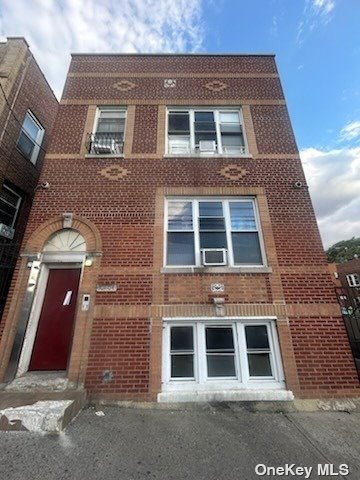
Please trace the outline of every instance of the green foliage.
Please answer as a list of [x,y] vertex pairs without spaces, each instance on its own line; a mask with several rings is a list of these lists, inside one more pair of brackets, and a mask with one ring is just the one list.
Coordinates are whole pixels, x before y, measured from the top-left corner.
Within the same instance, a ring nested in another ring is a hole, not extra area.
[[360,237],[358,238],[353,237],[349,240],[344,240],[337,243],[330,247],[326,252],[328,261],[331,263],[342,263],[346,262],[355,258],[360,258]]

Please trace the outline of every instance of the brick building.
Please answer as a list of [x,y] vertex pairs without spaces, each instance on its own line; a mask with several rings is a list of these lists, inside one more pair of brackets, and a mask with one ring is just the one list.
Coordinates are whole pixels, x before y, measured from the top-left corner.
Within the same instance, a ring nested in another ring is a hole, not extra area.
[[11,370],[19,376],[46,370],[63,371],[72,386],[85,387],[93,399],[177,400],[276,399],[359,396],[359,384],[344,325],[335,296],[273,55],[73,55],[72,59],[51,142],[40,181],[50,183],[50,189],[37,191],[13,284],[16,295],[8,301],[0,348],[1,379]]
[[332,277],[336,292],[343,316],[353,354],[360,378],[360,259],[354,258],[344,263],[329,263],[328,267]]
[[334,283],[338,287],[349,288],[353,289],[360,288],[360,258],[354,258],[354,259],[341,263],[330,263],[328,266],[330,272]]
[[2,314],[16,259],[24,232],[44,158],[44,152],[47,147],[49,138],[57,110],[58,102],[37,64],[24,38],[9,37],[6,42],[0,43],[0,320]]

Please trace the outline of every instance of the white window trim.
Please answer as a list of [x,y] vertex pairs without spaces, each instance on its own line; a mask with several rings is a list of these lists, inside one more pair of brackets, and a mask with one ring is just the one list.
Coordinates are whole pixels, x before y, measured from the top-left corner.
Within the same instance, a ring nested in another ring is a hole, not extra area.
[[[226,267],[211,267],[214,268],[230,268],[234,269],[249,268],[260,269],[268,267],[265,251],[265,247],[261,227],[259,214],[256,197],[252,196],[238,196],[234,197],[218,196],[209,196],[205,197],[197,196],[178,196],[174,197],[166,197],[164,208],[164,248],[163,253],[164,257],[163,266],[166,270],[174,269],[207,268],[202,265],[201,258],[200,239],[198,222],[199,216],[197,215],[199,202],[214,201],[219,201],[223,202],[224,213],[227,242],[227,255],[228,263]],[[193,230],[183,230],[183,232],[194,232],[195,265],[167,265],[167,249],[168,203],[172,201],[192,201]],[[229,204],[232,201],[251,201],[254,208],[256,230],[248,230],[252,232],[256,231],[258,235],[260,247],[263,263],[254,265],[252,264],[234,264],[234,259],[231,234],[231,224]]]
[[360,277],[358,274],[354,273],[355,274],[350,274],[346,275],[347,281],[349,286],[352,287],[360,287]]
[[[231,107],[227,106],[216,106],[211,105],[207,106],[202,106],[198,107],[194,106],[190,107],[167,107],[166,113],[165,144],[165,157],[204,157],[208,158],[229,157],[249,157],[249,149],[244,125],[244,121],[242,109],[240,106],[235,106]],[[214,154],[205,152],[203,153],[195,152],[195,146],[194,123],[195,119],[194,112],[196,111],[210,111],[214,112],[214,118],[216,129],[218,152]],[[244,152],[231,154],[223,153],[221,141],[219,117],[219,112],[234,113],[238,113],[244,141]],[[168,134],[169,116],[169,112],[183,112],[189,114],[190,130],[190,152],[181,154],[171,154],[169,151],[169,132]]]
[[[35,165],[38,158],[45,131],[44,127],[41,124],[29,109],[26,113],[21,129],[18,140],[22,131],[34,144],[34,148],[30,159],[29,160]],[[27,116],[35,123],[39,130],[36,139],[32,138],[29,134],[24,127],[26,116]],[[20,149],[18,150],[24,155]]]
[[125,106],[121,105],[101,105],[97,107],[94,120],[94,122],[92,132],[94,134],[98,133],[97,132],[98,123],[101,111],[107,110],[112,111],[116,111],[123,112],[125,115],[124,130],[124,135],[125,135],[127,116],[127,109]]
[[[284,374],[282,364],[276,326],[276,317],[223,317],[219,318],[203,317],[165,317],[163,321],[162,377],[162,392],[185,392],[189,391],[204,392],[210,392],[226,390],[273,390],[285,388]],[[236,333],[234,337],[236,378],[207,378],[205,338],[204,332],[207,325],[226,326],[232,326]],[[171,326],[192,326],[194,333],[194,379],[180,378],[171,378],[170,371],[171,366],[170,359],[170,330]],[[270,350],[270,360],[273,377],[249,377],[245,331],[245,326],[267,325]]]
[[127,125],[127,107],[122,105],[103,105],[101,106],[97,106],[94,119],[91,135],[96,135],[101,111],[107,110],[123,112],[125,115],[124,127],[123,136],[123,152],[121,153],[103,154],[99,154],[89,153],[84,156],[89,157],[124,157],[125,136]]
[[12,224],[8,227],[13,228],[16,222],[20,208],[21,202],[22,202],[22,198],[20,195],[7,185],[5,184],[3,184],[2,189],[6,189],[8,190],[18,198],[17,203],[17,205],[15,206],[11,204],[4,199],[2,199],[2,201],[8,204],[12,207],[16,208],[16,211],[12,221]]

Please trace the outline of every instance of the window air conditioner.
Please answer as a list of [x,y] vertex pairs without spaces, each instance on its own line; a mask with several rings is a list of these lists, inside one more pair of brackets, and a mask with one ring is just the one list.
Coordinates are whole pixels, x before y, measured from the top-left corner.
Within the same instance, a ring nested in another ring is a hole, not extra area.
[[216,143],[215,141],[201,140],[199,142],[199,150],[202,154],[202,152],[211,153],[215,153],[216,151]]
[[217,249],[209,248],[207,249],[202,249],[202,264],[205,266],[216,266],[227,265],[227,253],[226,255],[227,250],[225,249]]
[[8,239],[13,239],[15,231],[14,229],[4,224],[0,223],[0,236],[4,237]]
[[169,143],[169,153],[172,154],[189,154],[190,152],[189,142],[185,142],[179,141],[180,142],[172,141],[170,142]]

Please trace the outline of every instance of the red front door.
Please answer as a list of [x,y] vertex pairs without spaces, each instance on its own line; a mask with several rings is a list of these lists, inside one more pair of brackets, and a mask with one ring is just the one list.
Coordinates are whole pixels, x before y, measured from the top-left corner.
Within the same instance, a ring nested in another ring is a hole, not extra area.
[[50,269],[46,290],[31,358],[29,368],[30,371],[49,370],[66,370],[71,343],[77,296],[80,276],[80,269]]

